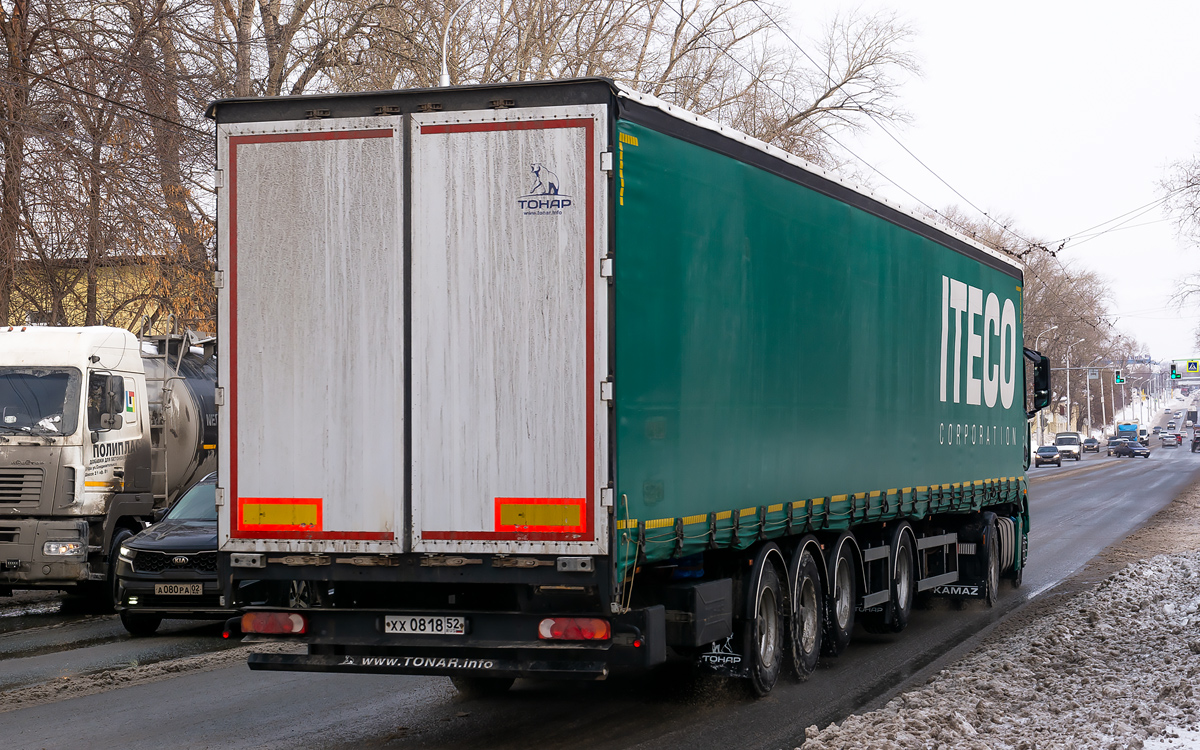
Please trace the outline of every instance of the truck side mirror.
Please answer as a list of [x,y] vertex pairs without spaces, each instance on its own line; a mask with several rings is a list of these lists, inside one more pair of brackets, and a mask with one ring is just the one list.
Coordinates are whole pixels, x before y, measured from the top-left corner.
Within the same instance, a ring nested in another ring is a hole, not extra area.
[[1038,352],[1028,348],[1024,348],[1024,356],[1034,363],[1034,367],[1032,397],[1033,395],[1033,410],[1027,413],[1027,418],[1031,418],[1036,413],[1050,404],[1051,396],[1050,365],[1049,359]]
[[125,401],[124,382],[122,377],[118,375],[109,375],[104,378],[102,405],[101,412],[99,416],[99,428],[105,430],[119,429],[125,407]]

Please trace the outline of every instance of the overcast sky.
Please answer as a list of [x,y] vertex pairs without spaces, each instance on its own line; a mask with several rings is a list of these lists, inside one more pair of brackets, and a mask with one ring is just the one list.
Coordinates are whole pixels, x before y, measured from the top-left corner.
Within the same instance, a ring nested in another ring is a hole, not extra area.
[[[904,83],[901,103],[914,115],[914,123],[896,133],[902,142],[957,191],[989,214],[1011,216],[1025,233],[1046,240],[1077,238],[1059,257],[1070,266],[1095,270],[1109,282],[1114,297],[1110,308],[1118,328],[1146,344],[1155,358],[1166,360],[1194,355],[1193,334],[1200,317],[1197,307],[1179,310],[1168,304],[1177,279],[1200,270],[1200,250],[1181,241],[1158,207],[1117,230],[1081,243],[1087,230],[1161,198],[1157,183],[1170,163],[1200,150],[1200,2],[1145,0],[1139,3],[1010,0],[1004,3],[934,0],[853,3],[840,0],[785,0],[791,9],[793,26],[807,39],[837,10],[890,8],[897,10],[916,32],[914,44],[924,75]],[[938,208],[965,203],[875,127],[868,134],[842,141],[866,161],[926,203]],[[915,201],[876,175],[874,190],[909,207]]]

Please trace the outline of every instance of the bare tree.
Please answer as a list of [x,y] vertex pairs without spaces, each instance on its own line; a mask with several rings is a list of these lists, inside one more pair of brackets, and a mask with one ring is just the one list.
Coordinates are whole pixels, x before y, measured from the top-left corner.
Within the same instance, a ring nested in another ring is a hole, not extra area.
[[1175,162],[1169,169],[1167,175],[1160,183],[1160,187],[1165,197],[1165,207],[1169,215],[1174,220],[1181,235],[1196,243],[1200,243],[1200,155],[1192,158]]
[[[813,161],[831,166],[838,161],[835,137],[840,130],[865,128],[870,119],[904,123],[908,116],[896,103],[901,77],[919,72],[915,58],[907,49],[913,32],[892,14],[837,16],[816,41],[797,44],[800,37],[788,31],[781,8],[756,0],[483,0],[464,9],[449,29],[447,67],[453,83],[487,83],[601,75],[736,128]],[[346,27],[337,58],[331,56],[320,85],[339,90],[403,88],[435,85],[439,75],[441,35],[458,4],[437,0],[412,0],[404,3],[371,4]]]

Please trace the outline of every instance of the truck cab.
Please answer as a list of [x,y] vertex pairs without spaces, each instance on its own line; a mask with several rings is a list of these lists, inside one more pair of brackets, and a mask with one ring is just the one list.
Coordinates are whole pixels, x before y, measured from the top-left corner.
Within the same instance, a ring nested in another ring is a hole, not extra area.
[[[171,386],[190,377],[179,368],[184,356],[172,357],[127,330],[105,326],[64,328],[27,326],[0,329],[0,595],[18,588],[54,588],[92,595],[103,608],[111,604],[110,558],[120,541],[144,527],[156,508],[167,506],[179,483],[209,467],[215,459],[213,428],[203,441],[206,421],[214,423],[210,382],[207,410],[189,395],[190,390]],[[174,450],[171,466],[167,464],[167,449],[186,440],[196,445]],[[177,355],[184,340],[176,334]]]
[[[145,405],[145,378],[137,338],[125,330],[104,327],[74,328],[13,327],[0,332],[0,519],[0,588],[25,587],[34,583],[73,587],[104,577],[104,569],[90,564],[111,532],[89,521],[106,515],[113,497],[131,488],[144,487],[148,494],[150,479],[149,417]],[[149,509],[149,494],[141,499]]]

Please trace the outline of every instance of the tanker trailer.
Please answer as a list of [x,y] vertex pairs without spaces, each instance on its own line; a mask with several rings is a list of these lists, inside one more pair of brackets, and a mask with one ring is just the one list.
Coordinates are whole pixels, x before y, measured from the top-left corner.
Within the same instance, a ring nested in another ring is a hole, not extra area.
[[111,564],[122,541],[152,522],[155,510],[167,507],[180,493],[216,467],[215,343],[194,333],[140,337],[124,329],[108,327],[21,327],[0,329],[0,595],[9,595],[15,589],[58,589],[88,596],[100,609],[111,609],[114,580]]

